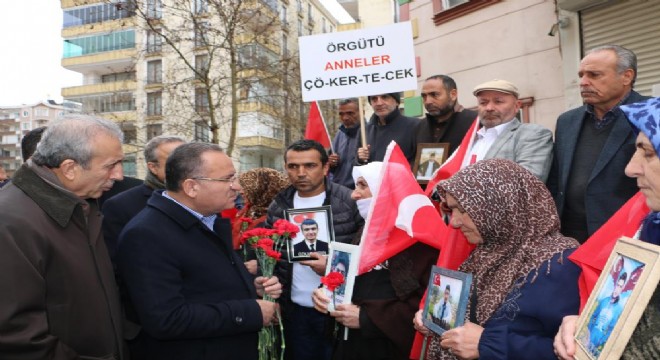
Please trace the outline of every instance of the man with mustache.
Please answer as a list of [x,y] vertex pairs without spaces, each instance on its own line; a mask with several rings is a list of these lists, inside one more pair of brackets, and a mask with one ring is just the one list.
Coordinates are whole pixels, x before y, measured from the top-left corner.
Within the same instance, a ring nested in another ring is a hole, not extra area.
[[624,169],[635,150],[635,134],[618,106],[648,99],[633,90],[637,69],[637,59],[632,51],[617,45],[606,45],[591,50],[581,61],[579,71],[581,96],[584,102],[583,106],[568,111],[559,116],[556,126],[553,165],[547,184],[555,200],[561,221],[562,233],[577,239],[581,244],[613,215],[637,190],[635,179],[626,177]]
[[[334,241],[350,244],[358,229],[365,223],[359,213],[355,200],[351,199],[351,189],[328,180],[327,176],[329,169],[328,156],[326,151],[320,143],[312,140],[299,140],[290,145],[285,152],[284,163],[291,185],[279,193],[268,208],[267,226],[272,227],[275,222],[284,217],[284,210],[291,209],[315,208],[326,205],[331,206]],[[332,337],[326,334],[326,323],[331,324],[331,317],[314,309],[311,295],[320,283],[320,277],[325,273],[327,257],[319,252],[312,252],[308,255],[313,259],[292,263],[279,263],[277,270],[285,285],[281,303],[284,323],[287,359],[302,360],[329,360],[332,347]]]
[[33,156],[18,169],[11,182],[2,190],[0,198],[0,305],[0,359],[124,359],[121,323],[121,308],[111,263],[101,230],[101,219],[97,199],[123,177],[122,162],[124,155],[122,149],[123,134],[117,124],[106,119],[85,115],[68,115],[51,123],[41,139]]
[[535,124],[522,124],[516,117],[521,105],[518,99],[519,93],[517,87],[509,81],[495,79],[476,86],[473,93],[477,98],[479,119],[481,127],[478,131],[471,147],[464,158],[463,168],[482,159],[499,158],[511,160],[528,170],[544,182],[547,177],[552,160],[552,134],[550,130]]
[[421,95],[426,112],[426,118],[421,120],[421,123],[417,130],[417,141],[420,143],[449,143],[449,154],[450,156],[459,145],[475,119],[477,115],[475,111],[463,108],[458,102],[458,92],[456,82],[450,77],[446,75],[435,75],[426,79],[421,90]]
[[367,123],[365,128],[367,144],[362,144],[362,139],[358,142],[357,165],[362,165],[374,161],[382,161],[386,152],[388,146],[392,140],[396,141],[411,165],[413,164],[417,149],[417,128],[421,123],[419,119],[404,116],[399,110],[400,100],[400,93],[388,93],[368,96],[368,100],[374,111],[374,113]]

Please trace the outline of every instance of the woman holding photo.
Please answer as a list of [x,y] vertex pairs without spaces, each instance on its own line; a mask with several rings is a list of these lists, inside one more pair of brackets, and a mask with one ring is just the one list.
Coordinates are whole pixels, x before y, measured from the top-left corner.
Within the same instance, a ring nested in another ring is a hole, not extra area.
[[[409,320],[418,308],[430,275],[430,271],[438,256],[438,250],[421,243],[417,243],[356,278],[352,296],[352,304],[337,305],[337,310],[329,313],[341,325],[337,331],[335,345],[333,351],[333,359],[350,360],[407,360],[413,342],[415,330]],[[353,174],[356,186],[351,197],[356,200],[361,216],[366,220],[372,199],[376,194],[380,185],[379,177],[382,162],[372,162],[366,165],[353,167]],[[312,294],[316,310],[326,313],[330,298],[326,296],[323,289],[318,289]],[[363,231],[359,231],[354,241],[354,245],[359,243]],[[344,327],[348,328],[348,338],[344,341]]]
[[478,246],[457,270],[473,274],[473,281],[468,302],[464,325],[445,332],[440,336],[433,334],[423,325],[420,310],[413,321],[417,329],[425,335],[431,335],[427,352],[427,359],[554,359],[552,341],[563,317],[577,311],[579,304],[577,280],[580,269],[566,258],[578,245],[577,241],[563,236],[559,231],[559,220],[554,202],[544,184],[528,171],[511,161],[502,159],[491,159],[480,161],[462,170],[449,179],[439,183],[438,189],[443,201],[443,209],[451,214],[450,226],[461,230],[470,243]]

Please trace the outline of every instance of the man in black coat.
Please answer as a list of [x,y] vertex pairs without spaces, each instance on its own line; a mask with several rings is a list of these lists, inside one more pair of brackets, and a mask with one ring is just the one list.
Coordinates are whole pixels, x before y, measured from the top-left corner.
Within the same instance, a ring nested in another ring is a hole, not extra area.
[[[336,241],[349,244],[364,221],[360,216],[355,201],[351,199],[351,190],[344,186],[328,181],[326,177],[329,169],[328,156],[322,145],[312,140],[300,140],[290,145],[285,152],[285,169],[292,185],[278,194],[268,208],[267,226],[272,226],[277,220],[282,218],[286,209],[313,208],[330,204],[332,215],[332,224]],[[284,294],[281,301],[284,321],[287,358],[291,357],[296,360],[329,360],[333,340],[326,335],[326,322],[331,321],[330,317],[315,310],[311,298],[312,291],[320,285],[320,276],[325,273],[327,257],[316,253],[311,253],[313,259],[292,263],[281,263],[277,271],[284,283]]]
[[619,106],[648,99],[633,90],[637,68],[636,55],[631,51],[618,45],[607,45],[590,50],[581,62],[579,73],[581,94],[585,105],[561,114],[556,125],[553,163],[547,183],[556,203],[561,222],[562,233],[576,239],[582,243],[597,230],[631,197],[637,192],[636,180],[625,175],[624,170],[635,149],[636,136]]
[[229,220],[217,216],[221,211],[233,207],[237,195],[241,190],[232,161],[217,145],[206,143],[188,143],[180,146],[173,151],[166,163],[166,190],[154,192],[145,209],[132,219],[121,233],[116,257],[117,267],[141,322],[147,359],[171,360],[200,359],[254,360],[258,358],[258,331],[264,326],[270,324],[275,314],[276,306],[274,302],[258,299],[265,294],[278,298],[281,293],[281,285],[276,277],[255,279],[247,270],[242,260],[233,249]]
[[421,94],[424,105],[427,112],[425,118],[421,120],[421,124],[417,129],[417,139],[418,143],[449,143],[449,157],[460,144],[465,135],[477,117],[477,112],[469,109],[464,109],[458,102],[458,92],[456,83],[451,77],[444,75],[435,75],[426,79],[422,87]]

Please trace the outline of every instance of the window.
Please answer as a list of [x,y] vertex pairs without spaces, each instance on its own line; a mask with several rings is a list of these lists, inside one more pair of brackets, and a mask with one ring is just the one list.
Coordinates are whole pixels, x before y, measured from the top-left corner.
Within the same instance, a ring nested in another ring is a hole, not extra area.
[[321,19],[322,26],[321,29],[322,27],[322,32],[325,33],[327,32],[326,21],[326,20],[323,16]]
[[297,12],[302,15],[299,16],[302,16],[303,9],[302,5],[302,1],[300,0],[296,0],[297,8]]
[[502,1],[503,0],[432,0],[434,15],[433,19],[436,26],[446,22],[463,16],[476,11],[480,9]]
[[147,84],[157,84],[162,83],[162,60],[156,60],[147,62]]
[[210,141],[209,134],[209,126],[203,121],[196,121],[194,125],[194,141],[201,142],[208,142]]
[[442,0],[443,4],[443,9],[447,10],[461,4],[466,3],[469,1],[467,0]]
[[311,2],[310,4],[309,2],[307,7],[308,9],[307,14],[309,23],[313,23],[312,6]]
[[299,36],[303,36],[303,27],[302,20],[299,19],[298,22],[297,26],[298,34]]
[[194,13],[196,14],[200,14],[207,13],[208,11],[208,0],[194,0]]
[[28,120],[27,122],[22,122],[21,125],[21,129],[24,130],[31,130],[31,124]]
[[23,111],[23,117],[28,117],[29,116],[29,112],[27,111]]
[[208,22],[199,22],[195,28],[195,33],[194,37],[195,41],[195,46],[198,47],[206,46],[208,43],[207,37],[207,33],[209,29],[209,25]]
[[288,39],[287,35],[283,34],[282,35],[282,45],[281,43],[282,55],[284,57],[288,57],[289,53],[288,52]]
[[134,123],[132,122],[122,122],[121,124],[121,128],[124,135],[124,143],[127,144],[135,144],[137,140],[137,130]]
[[160,19],[162,16],[162,5],[161,0],[147,0],[147,8],[146,15],[148,19]]
[[160,92],[147,93],[147,116],[155,116],[162,115],[162,93]]
[[161,52],[162,48],[162,38],[157,32],[149,30],[147,36],[147,53],[152,53]]
[[280,20],[281,18],[282,25],[286,26],[288,24],[287,19],[287,7],[284,5],[282,5],[280,13]]
[[125,80],[131,81],[135,80],[135,72],[124,72],[120,73],[106,74],[101,76],[101,81],[102,83],[106,83],[122,81],[127,81]]
[[147,127],[147,140],[150,140],[155,137],[158,136],[162,135],[162,124],[148,124]]
[[202,88],[196,88],[195,91],[195,108],[198,113],[208,113],[209,111],[209,104],[206,89]]
[[204,80],[208,76],[209,64],[209,59],[208,55],[204,54],[205,55],[196,55],[195,58],[195,69],[197,73],[195,74],[196,79],[200,80]]
[[136,159],[135,155],[126,155],[122,163],[123,170],[124,176],[133,176],[133,177],[137,176],[137,172]]

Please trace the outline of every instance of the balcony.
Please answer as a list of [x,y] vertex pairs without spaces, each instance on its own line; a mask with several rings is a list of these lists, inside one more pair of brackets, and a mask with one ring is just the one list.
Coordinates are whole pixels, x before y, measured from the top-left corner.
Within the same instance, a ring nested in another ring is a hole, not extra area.
[[61,63],[64,68],[81,73],[91,73],[104,74],[124,72],[133,68],[137,57],[137,49],[126,49],[93,54],[67,58],[62,59]]
[[102,83],[85,85],[63,88],[61,93],[63,98],[69,98],[89,95],[96,94],[109,93],[131,91],[135,91],[137,86],[137,81],[117,81],[119,82]]
[[284,142],[281,140],[263,136],[248,136],[246,137],[241,137],[237,138],[236,142],[237,146],[241,148],[241,150],[248,150],[246,149],[255,150],[261,149],[264,150],[282,150],[284,146]]

